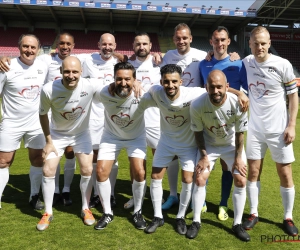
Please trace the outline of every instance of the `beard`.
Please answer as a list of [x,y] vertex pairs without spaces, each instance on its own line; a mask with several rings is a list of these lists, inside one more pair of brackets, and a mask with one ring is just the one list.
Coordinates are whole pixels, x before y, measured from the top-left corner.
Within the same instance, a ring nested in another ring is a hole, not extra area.
[[149,51],[137,51],[136,54],[136,56],[143,58],[147,57],[150,53]]
[[116,94],[122,98],[128,97],[131,92],[132,88],[126,87],[117,86],[116,90]]

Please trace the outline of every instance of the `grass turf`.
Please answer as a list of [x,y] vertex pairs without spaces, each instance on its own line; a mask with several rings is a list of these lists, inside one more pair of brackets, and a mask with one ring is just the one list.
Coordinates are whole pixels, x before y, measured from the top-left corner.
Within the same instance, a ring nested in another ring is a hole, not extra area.
[[[220,188],[221,170],[218,162],[210,177],[207,189],[207,200],[208,212],[202,215],[202,227],[196,239],[190,240],[175,233],[174,226],[177,208],[173,207],[170,211],[164,212],[165,225],[158,229],[156,233],[149,235],[140,230],[134,228],[131,218],[131,211],[123,209],[123,205],[131,195],[131,187],[127,157],[123,151],[119,158],[119,171],[116,190],[117,207],[114,211],[115,219],[105,230],[94,230],[92,226],[85,226],[80,218],[81,200],[79,186],[80,174],[77,166],[71,190],[73,205],[65,208],[62,204],[54,207],[54,219],[47,230],[43,232],[37,231],[35,227],[42,215],[42,211],[35,211],[28,205],[29,193],[29,163],[26,149],[22,148],[17,151],[14,163],[10,170],[10,177],[9,182],[4,191],[2,199],[2,208],[0,212],[0,249],[103,249],[243,249],[294,249],[299,247],[300,243],[294,242],[271,243],[272,239],[284,240],[286,236],[281,227],[282,223],[283,210],[279,188],[279,179],[276,172],[275,166],[268,153],[265,160],[261,183],[262,183],[259,207],[260,221],[253,230],[249,231],[252,240],[247,243],[241,242],[230,232],[233,219],[233,209],[231,196],[229,202],[229,214],[230,218],[224,222],[217,220],[218,206],[220,198]],[[293,165],[293,173],[296,190],[296,196],[293,215],[296,225],[300,226],[300,212],[299,207],[300,199],[297,193],[300,177],[299,162],[300,154],[299,150],[300,144],[299,134],[294,144],[296,161]],[[143,214],[148,222],[153,218],[153,210],[148,187],[143,207]],[[152,157],[149,150],[148,156],[147,183],[149,187]],[[163,182],[164,192],[165,200],[169,194],[166,177]],[[91,209],[98,220],[102,213],[100,208]],[[245,208],[244,219],[249,212],[249,205],[247,201]],[[298,113],[297,127],[296,132],[300,129],[300,118]],[[63,172],[60,178],[61,187],[63,183]],[[188,226],[192,221],[186,220]],[[181,185],[179,180],[179,191]],[[60,165],[63,166],[63,159]]]

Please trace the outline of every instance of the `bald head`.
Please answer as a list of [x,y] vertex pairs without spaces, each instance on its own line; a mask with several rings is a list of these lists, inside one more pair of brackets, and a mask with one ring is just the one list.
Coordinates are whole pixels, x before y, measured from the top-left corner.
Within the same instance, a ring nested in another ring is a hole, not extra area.
[[81,64],[78,58],[77,58],[73,56],[69,56],[63,60],[61,68],[61,72],[63,79],[63,85],[68,89],[72,90],[76,88],[80,79],[81,73],[82,72],[81,68]]
[[209,74],[207,78],[207,82],[206,87],[211,103],[216,106],[220,106],[225,102],[226,98],[226,93],[228,89],[229,85],[227,82],[227,79],[225,75],[222,71],[218,70],[214,70],[209,73]]
[[116,48],[116,45],[115,38],[112,34],[108,33],[104,33],[100,38],[100,40],[98,43],[98,48],[99,46],[101,56],[103,60],[107,60],[110,59],[114,52]]

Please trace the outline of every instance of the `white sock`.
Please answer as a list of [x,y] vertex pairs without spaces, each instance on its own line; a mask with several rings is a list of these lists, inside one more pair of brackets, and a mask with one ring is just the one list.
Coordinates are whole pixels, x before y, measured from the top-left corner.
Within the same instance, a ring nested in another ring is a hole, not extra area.
[[42,189],[44,201],[45,207],[45,212],[49,214],[53,214],[52,208],[54,192],[55,188],[55,176],[53,177],[47,177],[43,176],[42,179]]
[[154,217],[156,217],[163,218],[162,211],[162,196],[163,192],[162,187],[162,179],[159,180],[151,179],[150,190],[151,197],[154,211]]
[[234,215],[234,219],[233,226],[237,225],[242,223],[242,218],[246,200],[246,187],[238,187],[234,186],[233,194],[232,201],[233,199]]
[[101,202],[104,212],[104,213],[113,214],[111,208],[110,200],[111,194],[111,186],[109,178],[106,181],[102,182],[100,182],[96,181],[98,190],[98,193],[100,197]]
[[250,214],[255,214],[253,215],[258,216],[258,203],[259,199],[258,199],[260,191],[260,181],[254,182],[247,181],[247,186],[248,196],[250,207]]
[[40,189],[42,181],[43,174],[42,167],[38,167],[30,166],[30,172],[29,174],[31,186],[30,196],[30,200],[32,195],[33,196],[37,194],[39,194]]
[[0,168],[0,209],[1,207],[1,198],[6,185],[8,183],[9,177],[9,167],[5,167],[7,168]]
[[97,180],[96,175],[97,163],[93,163],[92,179],[93,186],[94,190],[94,196],[100,195],[99,194],[97,186]]
[[90,199],[92,188],[92,180],[91,176],[83,176],[81,175],[80,183],[80,187],[82,200],[82,210],[88,209],[89,208],[88,206]]
[[182,182],[182,187],[180,195],[179,208],[177,216],[177,218],[184,218],[186,211],[187,207],[189,204],[191,196],[192,187],[192,183],[187,184],[187,183]]
[[289,219],[293,219],[293,218],[292,214],[293,210],[295,195],[295,188],[294,186],[290,188],[285,188],[281,186],[280,187],[280,192],[282,197],[282,201],[284,209],[284,220]]
[[168,181],[170,189],[170,196],[174,196],[177,197],[177,188],[178,178],[179,166],[178,159],[176,159],[171,162],[168,167],[167,170]]
[[111,195],[115,196],[114,195],[114,191],[117,178],[118,172],[118,162],[114,162],[113,166],[112,167],[111,172],[109,176],[110,181],[111,185]]
[[140,210],[141,210],[142,206],[142,202],[144,197],[144,189],[146,182],[145,180],[141,182],[137,182],[136,180],[133,180],[132,189],[132,191],[134,199],[134,210],[133,214],[134,214]]
[[206,188],[204,185],[203,187],[197,186],[195,183],[193,190],[192,198],[193,206],[193,211],[194,213],[193,217],[193,221],[201,223],[201,212],[206,196]]
[[64,186],[62,192],[70,192],[70,186],[71,186],[74,175],[76,168],[76,159],[75,157],[72,159],[66,159],[64,167]]
[[57,167],[55,175],[55,190],[54,192],[58,194],[60,194],[59,184],[60,174],[60,164],[58,164]]

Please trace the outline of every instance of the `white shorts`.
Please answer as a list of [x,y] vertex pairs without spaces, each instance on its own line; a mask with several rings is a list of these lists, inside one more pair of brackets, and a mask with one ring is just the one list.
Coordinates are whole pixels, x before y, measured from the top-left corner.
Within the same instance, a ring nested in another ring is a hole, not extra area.
[[72,146],[73,148],[74,153],[93,154],[90,132],[91,131],[87,130],[77,135],[69,135],[61,134],[57,132],[51,131],[51,136],[53,144],[57,151],[58,155],[58,156],[53,152],[50,153],[47,158],[48,159],[59,157],[61,157],[64,153],[65,148],[68,146]]
[[158,144],[158,142],[160,138],[160,127],[147,127],[145,128],[146,132],[146,138],[147,146],[153,149],[156,149]]
[[160,140],[154,155],[152,166],[154,167],[161,168],[168,167],[168,166],[172,161],[174,157],[174,156],[178,156],[182,170],[190,172],[194,172],[196,158],[198,149],[196,148],[198,147],[186,148],[173,148],[167,145],[161,140]]
[[140,136],[132,140],[122,140],[115,137],[109,134],[104,132],[102,136],[99,148],[97,160],[116,160],[121,150],[121,149],[126,148],[128,157],[132,157],[137,158],[146,159],[146,147],[147,149],[145,134],[143,134]]
[[20,144],[23,137],[25,149],[26,148],[39,149],[43,149],[45,145],[45,138],[43,132],[41,128],[35,130],[29,131],[12,131],[7,129],[3,129],[0,125],[0,151],[5,152],[12,152],[20,148]]
[[[206,150],[210,164],[210,170],[207,169],[203,172],[212,171],[213,169],[217,159],[220,158],[224,160],[228,167],[228,171],[232,171],[232,169],[235,159],[235,152],[236,148],[234,145],[218,146],[212,146],[208,144],[206,144]],[[246,166],[247,162],[245,151],[243,147],[242,155],[242,159]],[[197,160],[196,162],[197,164],[200,158],[200,152],[198,151],[197,156]],[[239,174],[239,173],[235,168],[234,173],[235,174]]]
[[284,134],[266,134],[260,133],[251,129],[248,129],[247,138],[246,151],[247,159],[254,160],[259,160],[265,157],[266,150],[269,148],[272,156],[273,161],[277,163],[286,164],[291,163],[295,161],[294,155],[293,148],[292,144],[286,145],[284,142]]
[[103,132],[104,126],[104,122],[101,120],[90,120],[89,123],[89,127],[92,141],[92,145],[94,150],[98,150],[99,148],[100,142]]

